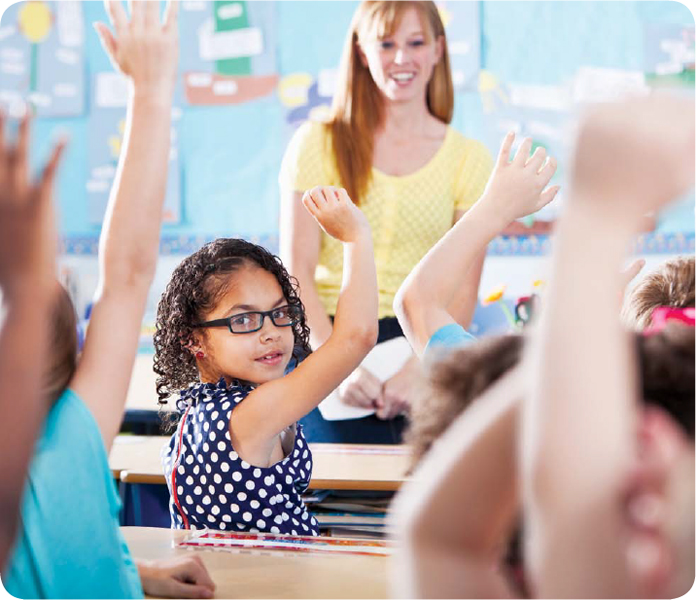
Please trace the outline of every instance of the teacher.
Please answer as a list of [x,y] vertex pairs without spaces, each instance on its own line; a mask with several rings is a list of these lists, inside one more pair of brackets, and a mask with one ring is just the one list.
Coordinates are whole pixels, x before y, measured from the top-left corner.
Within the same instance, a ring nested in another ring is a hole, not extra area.
[[[280,241],[282,261],[298,280],[309,323],[313,349],[322,345],[329,337],[341,285],[343,254],[341,244],[324,234],[301,204],[303,192],[319,184],[344,187],[369,220],[373,236],[379,289],[379,343],[403,335],[392,308],[396,291],[414,266],[482,194],[493,167],[492,156],[483,144],[466,138],[449,126],[453,111],[453,87],[444,26],[434,2],[365,1],[356,9],[345,44],[330,119],[325,122],[306,121],[295,133],[285,153],[280,174],[281,200]],[[412,397],[418,362],[413,354],[392,377],[383,382],[362,365],[338,389],[339,399],[347,405],[375,408],[375,414],[361,419],[326,421],[317,408],[302,421],[310,442],[399,443]],[[483,259],[482,255],[451,311],[465,327],[469,323],[475,307]]]

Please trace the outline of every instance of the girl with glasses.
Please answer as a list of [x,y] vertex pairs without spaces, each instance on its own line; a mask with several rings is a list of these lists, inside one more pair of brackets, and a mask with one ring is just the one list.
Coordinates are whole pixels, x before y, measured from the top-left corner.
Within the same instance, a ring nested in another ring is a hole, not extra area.
[[[351,373],[376,342],[378,298],[371,234],[366,219],[342,188],[312,188],[302,199],[305,208],[327,234],[342,243],[346,268],[332,335],[322,347],[312,354],[309,345],[309,330],[296,281],[288,275],[280,260],[260,246],[238,239],[216,239],[183,261],[175,270],[158,306],[157,329],[154,337],[158,395],[161,403],[178,391],[179,424],[161,458],[169,489],[172,528],[262,531],[298,535],[318,535],[318,525],[301,500],[301,494],[308,486],[312,470],[312,457],[298,420],[311,411]],[[286,375],[290,362],[304,361]]]

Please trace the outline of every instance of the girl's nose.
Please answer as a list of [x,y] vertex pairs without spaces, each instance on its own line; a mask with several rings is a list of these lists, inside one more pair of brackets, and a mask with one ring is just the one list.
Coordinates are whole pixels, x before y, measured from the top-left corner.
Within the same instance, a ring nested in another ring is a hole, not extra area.
[[262,341],[271,341],[279,338],[280,333],[279,330],[273,323],[270,318],[265,318],[262,329],[260,331],[260,336]]
[[400,48],[398,48],[394,59],[394,63],[397,64],[402,64],[406,62],[407,60],[406,54],[404,49]]

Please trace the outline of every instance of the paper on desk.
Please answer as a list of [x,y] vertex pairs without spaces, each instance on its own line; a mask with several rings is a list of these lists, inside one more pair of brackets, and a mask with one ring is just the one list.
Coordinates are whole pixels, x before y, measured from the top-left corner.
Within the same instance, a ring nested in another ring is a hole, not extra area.
[[[381,382],[385,382],[395,374],[406,362],[412,355],[412,350],[405,337],[398,337],[377,345],[371,350],[360,365],[376,376]],[[323,418],[330,421],[354,419],[360,418],[374,414],[375,410],[351,406],[344,403],[339,399],[337,391],[335,391],[319,404],[319,409]]]
[[176,548],[200,548],[212,547],[218,549],[254,549],[295,551],[313,553],[336,553],[387,556],[393,553],[394,543],[382,540],[371,540],[329,537],[297,536],[278,534],[221,531],[216,532],[204,530],[190,534]]

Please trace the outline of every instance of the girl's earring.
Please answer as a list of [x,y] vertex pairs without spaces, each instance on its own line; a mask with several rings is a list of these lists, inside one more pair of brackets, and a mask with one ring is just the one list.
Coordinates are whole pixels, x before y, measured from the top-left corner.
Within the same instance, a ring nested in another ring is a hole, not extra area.
[[205,355],[204,354],[202,351],[197,351],[195,354],[196,358],[200,359],[204,358]]

